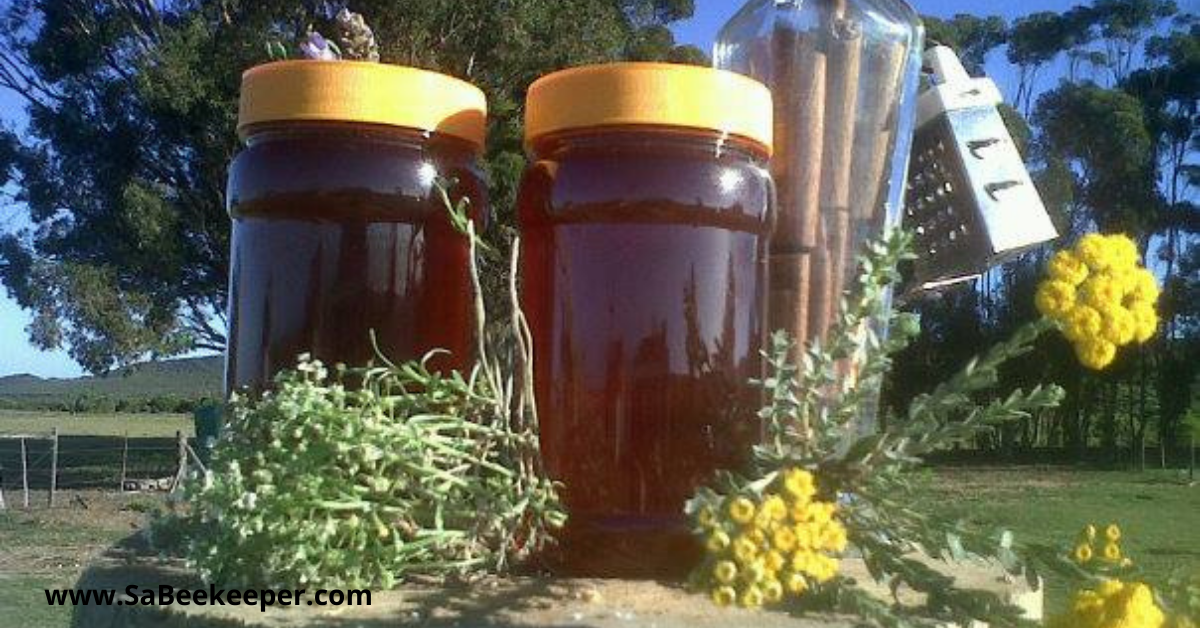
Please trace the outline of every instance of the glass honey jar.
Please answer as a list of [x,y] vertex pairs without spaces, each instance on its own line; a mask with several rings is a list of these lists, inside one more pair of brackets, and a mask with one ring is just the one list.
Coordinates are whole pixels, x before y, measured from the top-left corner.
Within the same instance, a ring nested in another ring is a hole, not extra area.
[[232,224],[226,392],[243,388],[260,389],[280,370],[294,365],[299,354],[308,353],[328,364],[364,365],[380,351],[391,360],[419,359],[435,348],[449,352],[434,359],[436,368],[462,368],[472,361],[473,320],[468,241],[452,227],[437,186],[449,181],[451,200],[468,199],[476,219],[486,210],[486,191],[477,162],[485,137],[486,104],[483,92],[468,83],[428,71],[376,63],[307,60],[272,63],[250,69],[243,76],[238,131],[245,145],[231,165],[226,201]]
[[638,63],[582,67],[546,76],[530,86],[527,104],[526,139],[534,160],[521,183],[517,207],[522,235],[522,301],[533,335],[535,384],[544,459],[551,477],[562,482],[569,520],[551,566],[570,573],[601,576],[652,576],[684,574],[699,555],[682,515],[685,501],[719,469],[740,467],[758,430],[759,391],[749,382],[760,374],[760,350],[764,337],[767,247],[773,219],[773,188],[766,167],[772,144],[772,107],[769,89],[752,79],[728,72],[690,66]]

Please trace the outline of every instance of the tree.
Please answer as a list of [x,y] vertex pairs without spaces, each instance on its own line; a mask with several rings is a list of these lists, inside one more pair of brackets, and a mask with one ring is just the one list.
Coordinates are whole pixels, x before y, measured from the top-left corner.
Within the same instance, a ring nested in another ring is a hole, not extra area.
[[1119,83],[1130,74],[1136,61],[1139,47],[1158,23],[1179,13],[1179,8],[1173,0],[1095,0],[1089,11],[1092,21],[1099,28],[1100,40],[1104,46],[1104,52],[1107,58],[1107,67],[1115,83]]
[[1004,43],[1008,36],[1008,28],[1004,19],[998,16],[981,17],[968,14],[958,14],[948,21],[930,16],[923,16],[928,40],[956,49],[967,71],[974,75],[982,74],[988,53]]
[[1066,161],[1077,174],[1077,198],[1092,210],[1092,218],[1099,229],[1106,231],[1122,231],[1144,234],[1154,218],[1153,213],[1161,207],[1152,165],[1151,140],[1141,103],[1133,96],[1118,90],[1109,90],[1091,83],[1077,84],[1065,83],[1039,99],[1033,118],[1042,133],[1042,140],[1049,154]]
[[1020,74],[1018,89],[1013,101],[1013,106],[1029,117],[1039,71],[1059,56],[1087,44],[1093,38],[1091,12],[1082,8],[1077,8],[1062,14],[1051,12],[1037,12],[1014,21],[1008,35],[1007,58],[1010,63],[1018,67]]
[[[14,0],[0,14],[0,84],[26,102],[28,126],[0,131],[0,183],[16,189],[16,201],[27,205],[32,229],[0,237],[0,280],[20,305],[35,315],[28,335],[41,348],[65,347],[88,371],[101,372],[149,357],[170,356],[192,349],[223,349],[229,227],[224,198],[226,167],[237,149],[234,130],[240,71],[268,59],[266,42],[294,40],[310,26],[324,27],[337,3],[319,2],[315,8],[281,0],[202,0],[161,2],[64,0]],[[350,2],[375,28],[383,61],[440,70],[475,82],[488,94],[492,117],[487,162],[500,224],[511,223],[510,205],[523,161],[521,114],[525,87],[540,75],[567,66],[630,57],[701,62],[704,55],[692,47],[677,47],[663,24],[691,15],[693,0],[411,0]]]

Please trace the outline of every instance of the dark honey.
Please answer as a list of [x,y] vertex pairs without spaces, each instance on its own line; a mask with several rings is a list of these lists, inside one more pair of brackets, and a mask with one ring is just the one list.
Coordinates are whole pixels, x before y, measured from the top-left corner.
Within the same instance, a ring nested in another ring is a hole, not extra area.
[[364,365],[376,355],[369,335],[375,331],[379,349],[391,360],[419,359],[434,348],[451,352],[433,361],[437,368],[462,368],[470,364],[473,322],[467,239],[453,228],[434,185],[436,176],[456,181],[452,198],[468,197],[476,212],[485,207],[485,192],[475,161],[476,147],[457,138],[380,125],[330,122],[310,123],[288,121],[255,128],[232,165],[228,189],[228,208],[233,221],[232,257],[229,308],[230,324],[226,382],[227,390],[264,387],[279,370],[293,366],[299,353],[309,353],[328,364]]
[[570,519],[552,563],[562,571],[599,576],[651,576],[684,574],[699,554],[683,515],[684,502],[719,469],[739,469],[757,433],[760,393],[749,381],[760,376],[766,279],[765,252],[771,225],[772,187],[764,168],[766,152],[755,144],[704,131],[633,127],[569,133],[535,144],[536,161],[526,173],[518,202],[524,246],[522,302],[534,336],[535,382],[545,463],[553,478],[562,481]]

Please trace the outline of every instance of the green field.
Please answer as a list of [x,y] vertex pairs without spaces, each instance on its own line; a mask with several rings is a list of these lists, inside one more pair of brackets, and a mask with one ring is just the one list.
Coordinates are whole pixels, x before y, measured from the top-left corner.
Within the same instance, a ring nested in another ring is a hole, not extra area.
[[[1174,569],[1200,570],[1200,487],[1187,485],[1176,471],[1141,473],[1022,467],[942,469],[936,470],[931,494],[913,507],[962,516],[976,522],[1011,529],[1021,541],[1068,545],[1086,522],[1118,522],[1125,530],[1124,550],[1136,561],[1158,575]],[[22,617],[21,625],[33,628],[65,628],[70,613],[46,607],[41,588],[70,585],[92,553],[125,535],[144,520],[145,497],[124,498],[93,493],[86,496],[92,507],[86,510],[66,508],[28,513],[16,511],[0,512],[0,626],[5,618]],[[1068,594],[1064,582],[1049,579],[1047,605],[1050,610],[1062,608]],[[143,501],[139,508],[129,508],[128,499]]]
[[47,435],[57,426],[60,435],[97,436],[123,436],[127,434],[132,438],[154,437],[159,438],[174,437],[179,430],[190,436],[193,430],[193,423],[190,416],[179,414],[82,414],[74,415],[67,413],[32,411],[0,410],[0,435]]
[[[1125,471],[1083,471],[1066,468],[1000,467],[990,468],[941,469],[935,473],[934,494],[920,507],[937,510],[980,524],[1010,529],[1019,542],[1070,546],[1084,525],[1118,523],[1124,531],[1122,546],[1128,556],[1151,573],[1164,575],[1182,568],[1200,574],[1200,486],[1189,486],[1184,475],[1174,470],[1137,473]],[[1061,582],[1047,582],[1047,608],[1062,609],[1068,593]]]

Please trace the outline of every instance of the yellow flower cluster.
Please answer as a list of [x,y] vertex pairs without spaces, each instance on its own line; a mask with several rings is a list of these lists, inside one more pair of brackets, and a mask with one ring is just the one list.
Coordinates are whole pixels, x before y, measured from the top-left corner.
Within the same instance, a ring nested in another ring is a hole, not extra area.
[[1103,534],[1100,534],[1095,525],[1089,524],[1081,531],[1078,542],[1073,553],[1073,560],[1082,566],[1097,560],[1110,564],[1118,564],[1122,566],[1129,566],[1132,562],[1124,556],[1120,546],[1121,530],[1116,524],[1111,524],[1104,528]]
[[836,518],[837,504],[817,501],[814,475],[805,470],[792,469],[785,472],[757,499],[745,496],[726,497],[701,509],[697,515],[699,526],[704,536],[708,557],[703,570],[704,583],[710,590],[713,601],[722,606],[737,605],[751,609],[780,602],[787,596],[801,597],[813,583],[826,583],[836,575],[840,562],[829,554],[843,551],[847,545],[847,531]]
[[1073,343],[1080,362],[1089,369],[1100,370],[1113,363],[1118,348],[1135,342],[1143,344],[1155,335],[1159,322],[1156,307],[1160,291],[1154,275],[1140,265],[1137,245],[1127,236],[1091,234],[1085,236],[1071,249],[1060,251],[1050,260],[1047,277],[1038,287],[1035,304],[1042,314],[1061,323],[1066,337]]
[[1106,580],[1094,589],[1085,589],[1076,593],[1069,611],[1053,618],[1049,623],[1049,628],[1163,628],[1166,624],[1166,617],[1157,604],[1150,588],[1145,584],[1133,582],[1127,583],[1117,580]]

